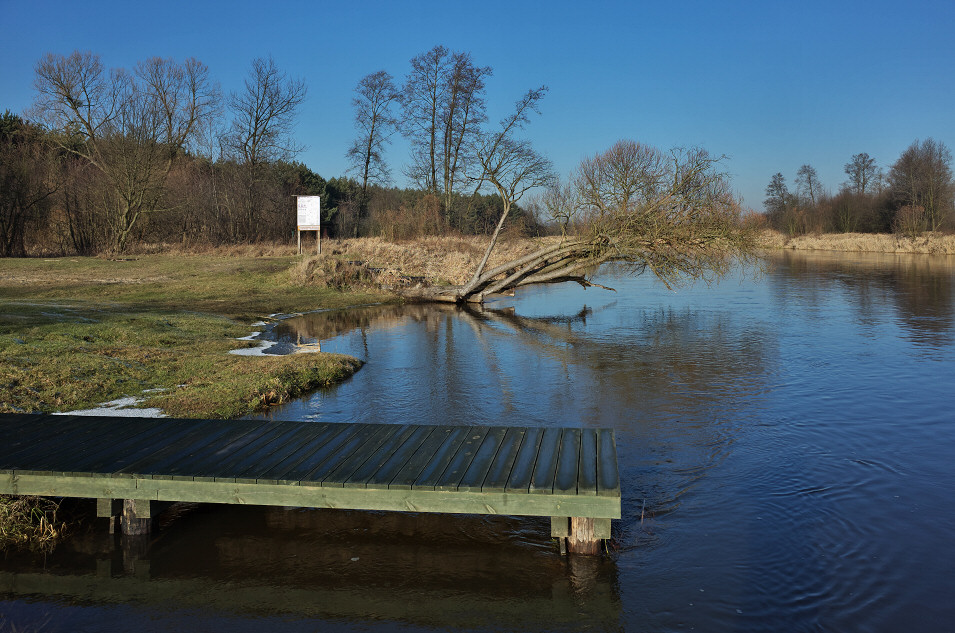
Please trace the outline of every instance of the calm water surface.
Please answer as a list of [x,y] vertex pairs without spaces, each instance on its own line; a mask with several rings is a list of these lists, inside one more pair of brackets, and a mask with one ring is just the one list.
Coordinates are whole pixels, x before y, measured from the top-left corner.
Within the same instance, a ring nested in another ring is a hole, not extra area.
[[619,292],[564,286],[530,290],[475,311],[435,307],[381,307],[289,318],[270,334],[283,343],[308,342],[367,361],[351,381],[270,412],[275,419],[433,423],[609,426],[616,429],[623,494],[623,520],[614,522],[613,554],[601,560],[561,558],[550,540],[547,519],[403,514],[224,506],[175,506],[149,543],[123,550],[98,528],[82,532],[50,556],[17,554],[0,563],[0,630],[93,631],[127,628],[143,631],[464,631],[946,631],[955,620],[955,414],[955,259],[938,257],[783,253],[760,279],[738,275],[710,288],[703,284],[670,292],[648,277],[626,278],[607,268],[598,280]]

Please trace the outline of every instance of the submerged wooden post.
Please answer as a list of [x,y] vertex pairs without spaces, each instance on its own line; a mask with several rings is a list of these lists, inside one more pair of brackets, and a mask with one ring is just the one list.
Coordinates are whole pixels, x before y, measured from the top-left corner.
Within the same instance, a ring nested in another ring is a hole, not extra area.
[[150,511],[150,501],[139,499],[134,500],[126,499],[123,503],[121,522],[122,528],[122,533],[126,535],[140,535],[151,533],[152,522]]
[[561,554],[573,554],[596,555],[600,554],[601,541],[610,538],[611,520],[582,517],[551,517],[551,536],[558,539]]
[[567,549],[568,553],[576,554],[595,555],[600,554],[600,539],[595,535],[594,522],[593,518],[570,517],[570,533],[567,539]]

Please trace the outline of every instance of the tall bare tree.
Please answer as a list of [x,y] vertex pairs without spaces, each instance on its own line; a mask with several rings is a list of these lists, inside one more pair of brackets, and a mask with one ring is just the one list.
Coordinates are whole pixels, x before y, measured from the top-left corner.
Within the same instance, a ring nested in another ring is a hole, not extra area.
[[484,95],[486,78],[492,74],[491,67],[477,67],[468,53],[451,51],[439,45],[411,59],[411,69],[402,90],[402,131],[412,141],[412,159],[407,174],[418,187],[441,196],[447,221],[451,220],[451,205],[460,185],[467,181],[466,170],[473,165],[479,170],[475,154],[481,131],[481,126],[486,120]]
[[815,208],[822,193],[822,187],[816,169],[808,164],[803,164],[797,171],[797,175],[796,179],[797,193],[807,206],[811,208]]
[[[359,201],[359,207],[362,214],[367,211],[368,185],[372,183],[384,184],[389,178],[389,171],[385,162],[383,152],[397,126],[397,121],[391,107],[399,97],[391,75],[387,71],[382,70],[368,75],[361,79],[355,89],[356,95],[352,101],[355,112],[355,123],[359,133],[346,155],[353,170],[359,174],[361,186],[361,197]],[[355,222],[356,238],[360,222]]]
[[306,98],[307,88],[303,81],[291,78],[277,67],[273,58],[255,58],[251,64],[250,72],[244,83],[245,90],[230,94],[228,105],[233,117],[231,126],[223,138],[222,143],[224,154],[241,165],[244,195],[241,204],[244,210],[246,239],[251,239],[258,221],[259,184],[268,171],[264,168],[271,162],[290,160],[304,148],[296,142],[292,134],[298,109]]
[[32,111],[53,133],[53,137],[62,149],[85,159],[103,175],[107,188],[103,193],[113,250],[125,250],[132,232],[142,214],[158,210],[165,181],[177,156],[191,143],[203,121],[216,114],[219,92],[205,65],[191,57],[181,64],[170,59],[152,58],[137,64],[133,74],[118,68],[108,73],[97,55],[77,51],[68,56],[48,54],[37,63],[35,86],[38,94]]
[[485,78],[492,74],[492,68],[475,66],[469,53],[453,53],[447,79],[446,98],[441,116],[443,133],[441,146],[442,188],[446,218],[450,224],[452,217],[452,204],[460,182],[467,181],[468,169],[473,165],[480,169],[479,161],[475,160],[483,124],[487,121],[485,110]]
[[445,95],[446,83],[445,79],[450,61],[450,52],[445,46],[438,45],[411,59],[411,69],[402,90],[403,115],[402,119],[403,133],[413,142],[411,161],[407,174],[419,188],[434,193],[438,192],[439,141],[441,132],[441,110]]

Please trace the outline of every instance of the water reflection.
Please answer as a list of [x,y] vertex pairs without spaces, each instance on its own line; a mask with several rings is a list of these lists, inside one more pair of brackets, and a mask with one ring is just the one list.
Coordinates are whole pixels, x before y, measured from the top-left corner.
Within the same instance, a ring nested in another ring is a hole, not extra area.
[[[606,559],[571,561],[552,555],[544,520],[520,520],[510,517],[465,517],[451,523],[438,515],[178,504],[165,518],[164,524],[146,548],[127,547],[100,529],[73,539],[49,557],[21,554],[4,566],[17,571],[0,571],[0,593],[9,599],[54,600],[98,605],[135,604],[169,614],[186,608],[259,617],[291,616],[331,620],[382,621],[445,629],[474,629],[509,622],[509,627],[578,630],[582,628],[614,629],[619,626],[621,608],[615,566]],[[98,612],[102,629],[111,629],[108,609]]]
[[875,312],[888,300],[894,306],[899,322],[909,334],[912,341],[930,347],[945,346],[953,341],[955,294],[955,257],[927,257],[923,255],[898,254],[779,251],[774,254],[774,261],[786,270],[786,276],[771,276],[777,296],[793,299],[792,280],[796,279],[805,293],[797,298],[817,304],[821,301],[831,301],[833,292],[840,292],[856,310],[860,323],[872,323],[876,318]]

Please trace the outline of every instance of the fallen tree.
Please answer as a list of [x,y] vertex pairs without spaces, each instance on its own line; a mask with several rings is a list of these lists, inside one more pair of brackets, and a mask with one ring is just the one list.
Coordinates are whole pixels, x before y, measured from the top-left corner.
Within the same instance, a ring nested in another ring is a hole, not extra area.
[[[609,149],[581,162],[568,188],[555,183],[549,163],[526,143],[511,138],[518,125],[505,125],[499,133],[486,137],[479,154],[484,171],[482,178],[495,187],[505,206],[485,254],[470,280],[464,285],[408,289],[402,294],[413,299],[459,303],[482,303],[487,296],[534,284],[576,282],[586,287],[599,286],[590,278],[600,265],[611,261],[626,264],[635,275],[649,270],[669,287],[687,280],[719,278],[737,261],[753,259],[758,247],[757,233],[742,221],[740,206],[730,188],[728,176],[720,169],[721,157],[714,157],[702,149],[676,149],[666,152],[628,140],[619,141]],[[501,265],[488,269],[488,262],[512,207],[527,190],[544,185],[561,194],[543,197],[549,213],[564,226],[575,227],[558,242]],[[518,115],[526,118],[519,102]]]

